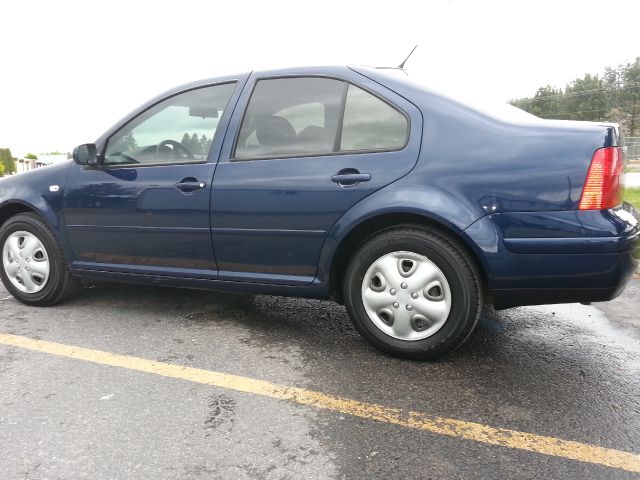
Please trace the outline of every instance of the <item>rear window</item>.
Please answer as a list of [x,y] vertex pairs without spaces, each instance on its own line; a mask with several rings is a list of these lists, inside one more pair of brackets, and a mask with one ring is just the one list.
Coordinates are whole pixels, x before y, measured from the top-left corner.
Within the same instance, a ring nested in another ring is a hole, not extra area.
[[406,117],[392,106],[375,96],[353,85],[349,85],[345,106],[342,133],[340,147],[340,151],[385,150],[400,149],[406,144],[408,133],[408,123]]

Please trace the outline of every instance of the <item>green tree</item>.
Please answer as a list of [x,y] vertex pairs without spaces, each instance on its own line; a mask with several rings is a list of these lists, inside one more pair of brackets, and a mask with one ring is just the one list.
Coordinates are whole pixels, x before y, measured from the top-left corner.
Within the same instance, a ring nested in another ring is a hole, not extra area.
[[606,88],[606,93],[609,105],[609,106],[614,107],[619,103],[619,97],[620,91],[622,86],[621,81],[620,69],[614,69],[610,67],[606,67],[604,71],[603,78],[604,87]]
[[201,141],[198,138],[197,133],[192,133],[191,135],[187,132],[185,132],[180,143],[186,147],[193,155],[202,155],[203,153]]
[[0,177],[4,176],[5,171],[5,167],[4,164],[0,163]]
[[608,100],[608,93],[604,83],[601,78],[597,75],[586,74],[583,78],[575,80],[565,88],[564,104],[565,110],[572,120],[587,120],[596,121],[605,119],[610,108]]
[[201,155],[202,153],[201,146],[200,142],[196,133],[194,132],[191,137],[190,142],[191,149],[190,147],[189,149],[193,155]]
[[32,153],[28,153],[25,155],[25,159],[33,160],[37,160],[38,159],[37,155],[36,155]]
[[533,98],[528,98],[517,101],[516,106],[524,109],[542,118],[561,118],[560,116],[563,111],[564,106],[564,95],[562,89],[557,89],[549,85],[538,89]]
[[0,162],[3,166],[4,174],[11,174],[17,172],[16,161],[13,157],[9,148],[0,149]]
[[621,68],[620,77],[621,75],[620,108],[622,115],[620,120],[626,128],[627,135],[631,137],[637,136],[640,132],[640,57],[637,57],[633,63],[629,63]]
[[121,153],[132,152],[138,148],[137,142],[134,136],[133,136],[131,132],[121,137],[115,144],[112,148],[110,145],[110,151]]
[[200,145],[201,151],[203,155],[208,155],[211,145],[211,140],[204,134],[203,133],[200,139]]
[[621,65],[616,68],[606,67],[603,72],[602,76],[588,74],[569,83],[564,90],[549,86],[539,88],[534,97],[527,97],[511,100],[511,104],[543,118],[552,118],[597,121],[608,121],[620,124],[626,136],[640,136],[640,56],[633,62]]

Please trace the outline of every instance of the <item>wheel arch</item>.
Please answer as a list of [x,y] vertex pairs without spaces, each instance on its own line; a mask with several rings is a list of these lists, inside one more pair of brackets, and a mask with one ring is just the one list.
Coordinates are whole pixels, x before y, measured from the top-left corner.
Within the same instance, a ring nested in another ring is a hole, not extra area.
[[361,244],[374,235],[386,230],[408,226],[417,227],[432,230],[436,230],[449,237],[465,251],[476,267],[480,275],[483,289],[487,289],[488,281],[487,265],[476,244],[461,230],[454,225],[442,219],[421,212],[401,211],[392,211],[377,214],[363,220],[350,228],[348,232],[341,238],[334,251],[328,271],[329,294],[332,298],[342,304],[342,280],[348,264],[348,260],[357,250]]
[[0,227],[8,220],[14,216],[21,213],[33,213],[39,216],[41,220],[46,222],[46,218],[33,206],[21,201],[10,201],[0,205]]
[[22,200],[8,200],[0,205],[0,227],[8,220],[14,216],[21,213],[33,213],[44,223],[48,226],[51,231],[61,245],[66,258],[73,258],[71,250],[66,241],[66,236],[64,231],[61,227],[59,218],[47,202],[44,202],[43,208],[38,208],[37,206]]

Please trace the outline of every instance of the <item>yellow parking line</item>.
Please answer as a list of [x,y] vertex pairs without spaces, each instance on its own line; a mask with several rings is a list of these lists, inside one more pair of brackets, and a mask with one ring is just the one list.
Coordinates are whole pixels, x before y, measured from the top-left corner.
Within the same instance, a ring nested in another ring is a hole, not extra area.
[[183,366],[74,346],[0,333],[0,344],[116,367],[199,383],[226,389],[274,398],[343,414],[447,436],[596,464],[640,473],[640,455],[552,437],[506,429],[497,428],[477,423],[441,417],[434,417],[424,413],[386,407],[382,405],[358,401],[296,387],[292,387],[235,375]]

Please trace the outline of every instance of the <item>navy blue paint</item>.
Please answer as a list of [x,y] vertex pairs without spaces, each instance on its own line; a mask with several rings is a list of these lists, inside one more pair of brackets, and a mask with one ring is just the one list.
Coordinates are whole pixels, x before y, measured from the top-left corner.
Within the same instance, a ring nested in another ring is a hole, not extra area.
[[[67,232],[76,260],[109,264],[133,264],[159,267],[197,269],[216,272],[217,268],[211,244],[209,216],[210,187],[215,163],[95,169],[75,166],[71,169],[64,195],[64,214],[68,228]],[[186,177],[192,177],[207,182],[207,188],[189,193],[182,192],[174,185]]]
[[[415,106],[372,81],[346,68],[338,69],[305,69],[305,75],[332,75],[348,80],[387,98],[411,117],[410,140],[402,151],[359,154],[342,154],[317,157],[303,157],[242,161],[230,161],[235,136],[227,135],[215,176],[211,207],[214,247],[219,264],[219,279],[283,283],[282,275],[299,276],[301,281],[311,283],[316,275],[318,259],[324,240],[324,235],[346,211],[371,194],[408,173],[417,161],[420,149],[422,124],[420,112]],[[249,79],[230,124],[230,130],[237,130],[242,120],[244,109],[255,83],[270,74],[255,74]],[[371,180],[349,187],[343,187],[332,181],[332,177],[343,169],[353,169],[371,176]],[[250,229],[254,232],[249,236],[239,229]],[[322,232],[311,236],[309,232]]]
[[[544,121],[533,117],[515,122],[473,108],[410,82],[405,76],[364,68],[331,67],[294,69],[240,75],[192,83],[158,96],[118,123],[95,142],[100,153],[111,135],[141,112],[168,96],[196,87],[234,80],[239,84],[221,120],[206,164],[105,168],[86,168],[69,162],[0,180],[0,217],[16,203],[39,213],[58,237],[74,273],[86,277],[197,288],[328,298],[332,265],[348,234],[360,225],[383,215],[411,214],[450,232],[469,250],[487,278],[489,299],[499,306],[553,302],[605,300],[618,294],[632,273],[640,247],[640,214],[628,204],[608,211],[577,211],[577,207],[591,157],[597,148],[619,145],[616,127],[588,122]],[[408,114],[411,124],[409,142],[402,151],[246,161],[230,161],[233,143],[255,80],[285,75],[323,75],[343,79],[379,94]],[[347,168],[372,176],[370,180],[344,189],[331,178]],[[206,188],[185,194],[174,186],[188,176],[206,182]],[[60,192],[50,192],[49,185],[60,185]]]
[[[608,236],[550,237],[546,238],[537,236],[508,238],[501,226],[500,218],[505,214],[485,216],[466,229],[466,233],[480,250],[489,283],[490,292],[494,304],[501,307],[519,305],[576,301],[604,301],[618,295],[635,270],[640,253],[640,212],[628,204],[606,211],[574,211],[574,221],[570,221],[564,211],[558,214],[554,226],[559,229],[562,219],[567,220],[567,227],[571,232],[579,225],[585,226],[584,231],[590,234],[592,225],[601,229],[606,223],[610,225]],[[524,241],[537,248],[544,242],[544,253],[515,254],[507,248],[504,241]],[[581,252],[575,249],[570,252],[566,252],[567,244],[582,242],[588,243]],[[526,219],[530,213],[510,215]],[[539,223],[533,223],[534,232],[539,229]]]
[[[63,205],[62,196],[69,169],[75,165],[70,161],[66,161],[41,169],[34,170],[19,176],[0,178],[0,217],[1,219],[3,210],[17,204],[37,212],[49,225],[61,244],[67,259],[73,259],[73,253],[67,238],[63,214]],[[59,188],[59,192],[51,192],[50,187],[56,184]]]

